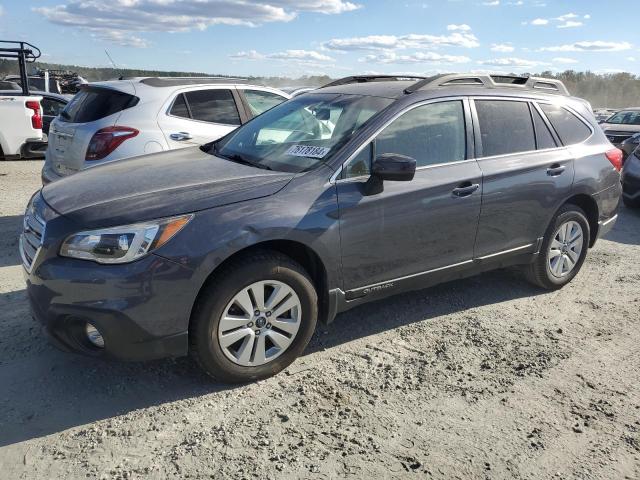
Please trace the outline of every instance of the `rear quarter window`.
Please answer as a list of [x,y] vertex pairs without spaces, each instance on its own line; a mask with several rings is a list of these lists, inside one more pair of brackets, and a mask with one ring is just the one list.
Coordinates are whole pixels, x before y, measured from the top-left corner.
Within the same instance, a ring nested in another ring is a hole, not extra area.
[[98,120],[132,107],[136,105],[139,101],[138,97],[122,92],[106,88],[93,87],[83,89],[73,97],[61,114],[60,118],[64,121],[72,123],[86,123]]
[[571,145],[580,143],[590,137],[592,133],[591,129],[575,115],[563,107],[547,104],[539,104],[539,105],[549,120],[564,145]]

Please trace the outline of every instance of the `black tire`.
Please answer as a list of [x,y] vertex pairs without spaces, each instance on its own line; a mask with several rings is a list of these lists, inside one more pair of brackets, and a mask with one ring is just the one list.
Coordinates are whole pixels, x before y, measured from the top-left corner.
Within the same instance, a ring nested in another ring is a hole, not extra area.
[[622,199],[624,204],[627,208],[636,209],[640,208],[640,199],[631,199],[625,198],[623,195]]
[[[545,233],[544,239],[538,256],[532,264],[525,266],[524,271],[526,277],[528,281],[535,285],[548,290],[555,290],[561,288],[572,280],[579,272],[583,264],[587,254],[591,234],[588,220],[584,212],[580,207],[570,204],[566,204],[561,207],[552,220]],[[557,231],[561,225],[571,220],[575,221],[581,226],[583,233],[583,244],[579,258],[574,267],[570,272],[563,277],[557,277],[552,274],[549,266],[548,257],[551,243]]]
[[[273,376],[288,366],[303,352],[314,332],[318,315],[317,293],[308,274],[302,266],[285,255],[275,252],[265,251],[251,254],[241,258],[224,268],[205,286],[195,307],[189,330],[190,354],[204,371],[214,379],[226,383],[240,383],[254,381]],[[225,308],[237,293],[251,284],[263,280],[276,280],[285,283],[293,289],[300,299],[301,311],[301,320],[299,329],[292,343],[281,355],[267,363],[259,366],[242,366],[235,363],[225,356],[217,336],[218,327]]]

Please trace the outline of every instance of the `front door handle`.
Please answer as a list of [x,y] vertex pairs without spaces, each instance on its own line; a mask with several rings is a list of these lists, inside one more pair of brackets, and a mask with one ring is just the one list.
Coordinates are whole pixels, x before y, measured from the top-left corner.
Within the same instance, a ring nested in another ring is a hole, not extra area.
[[187,132],[177,132],[179,133],[174,133],[170,134],[170,138],[173,140],[178,141],[183,141],[192,139],[191,135]]
[[460,197],[464,197],[468,196],[472,194],[479,189],[480,184],[473,184],[470,182],[465,182],[458,187],[453,190],[452,193],[455,196]]
[[548,176],[558,176],[562,174],[565,170],[566,168],[564,165],[556,164],[551,165],[546,171]]

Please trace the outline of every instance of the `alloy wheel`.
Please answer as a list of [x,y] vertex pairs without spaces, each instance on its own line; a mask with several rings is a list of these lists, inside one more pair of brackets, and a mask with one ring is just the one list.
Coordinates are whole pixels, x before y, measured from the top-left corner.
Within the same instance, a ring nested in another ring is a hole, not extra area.
[[264,280],[252,284],[239,291],[226,306],[218,327],[217,340],[225,356],[238,365],[252,367],[262,365],[272,361],[286,351],[295,338],[301,324],[301,302],[295,291],[288,284],[274,280]]
[[559,278],[564,277],[572,272],[577,264],[580,258],[584,244],[584,233],[580,224],[575,221],[571,220],[560,225],[553,238],[549,247],[547,258],[549,270],[554,277]]

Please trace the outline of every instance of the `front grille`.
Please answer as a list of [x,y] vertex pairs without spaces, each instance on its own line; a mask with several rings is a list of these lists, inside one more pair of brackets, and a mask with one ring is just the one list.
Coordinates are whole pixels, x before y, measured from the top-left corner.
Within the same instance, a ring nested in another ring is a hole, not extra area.
[[36,259],[40,251],[42,245],[42,241],[45,229],[45,221],[38,216],[34,210],[33,205],[30,205],[25,213],[23,221],[23,231],[20,237],[19,246],[21,256],[24,267],[30,273]]

